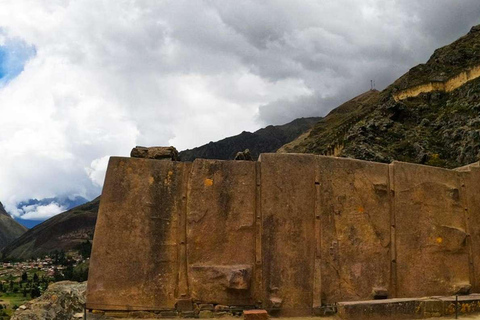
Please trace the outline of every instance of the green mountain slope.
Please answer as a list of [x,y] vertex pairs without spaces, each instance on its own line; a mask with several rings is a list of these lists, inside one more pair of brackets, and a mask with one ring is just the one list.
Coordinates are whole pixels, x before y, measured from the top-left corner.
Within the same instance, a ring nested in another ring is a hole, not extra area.
[[[334,110],[326,117],[314,126],[310,133],[302,139],[298,139],[280,148],[279,152],[295,152],[333,155],[375,161],[386,162],[398,160],[452,168],[479,161],[480,152],[480,78],[468,80],[475,72],[475,67],[480,66],[480,25],[471,29],[469,33],[452,44],[436,50],[428,62],[415,67],[381,92],[369,92],[350,101]],[[441,89],[452,79],[462,85],[452,91]],[[410,90],[416,95],[397,101],[394,96]],[[431,92],[420,92],[430,86],[435,86]],[[418,89],[419,85],[429,84],[424,88]]]
[[274,152],[283,145],[295,139],[310,129],[320,118],[316,116],[311,118],[298,118],[287,124],[276,126],[268,126],[251,133],[245,131],[238,135],[226,138],[217,142],[213,142],[196,148],[183,151],[179,153],[181,161],[192,161],[197,158],[228,160],[233,159],[237,152],[249,149],[254,159],[257,159],[260,153]]
[[19,237],[27,231],[27,228],[15,221],[5,210],[1,202],[0,203],[0,248],[4,247]]
[[23,259],[40,256],[51,252],[55,250],[69,250],[74,248],[86,239],[92,239],[96,221],[100,198],[98,197],[92,201],[57,215],[49,219],[29,230],[5,247],[2,251],[3,256],[19,259]]

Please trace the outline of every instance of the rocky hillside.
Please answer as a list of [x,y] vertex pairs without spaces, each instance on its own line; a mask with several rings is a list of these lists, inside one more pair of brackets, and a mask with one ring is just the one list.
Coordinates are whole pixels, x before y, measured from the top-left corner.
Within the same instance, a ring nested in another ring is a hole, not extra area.
[[[295,152],[334,155],[374,161],[387,162],[398,160],[452,168],[478,161],[480,156],[480,78],[471,80],[474,68],[480,65],[480,25],[471,29],[469,33],[452,44],[436,50],[427,63],[416,66],[384,90],[380,92],[371,91],[355,98],[334,110],[314,126],[310,133],[282,147],[278,152]],[[445,82],[452,79],[461,84],[457,89],[450,91],[443,89]],[[393,96],[409,89],[414,96],[397,101]],[[430,92],[422,92],[428,89],[434,89]],[[417,88],[425,84],[421,89]]]
[[34,227],[12,242],[2,250],[2,254],[6,257],[21,259],[29,258],[43,255],[51,252],[55,250],[67,250],[75,248],[78,244],[88,239],[92,239],[96,221],[100,198],[98,197],[92,201],[55,216]]
[[69,281],[63,281],[50,284],[43,295],[21,306],[17,310],[13,315],[11,320],[56,320],[79,319],[83,319],[83,308],[86,301],[86,292],[87,282],[82,283]]
[[274,152],[283,145],[295,139],[312,128],[311,127],[322,118],[312,117],[310,118],[299,118],[287,124],[276,126],[268,126],[252,133],[245,131],[238,135],[230,137],[195,148],[180,152],[179,156],[182,161],[192,161],[197,158],[228,160],[233,159],[237,152],[249,149],[254,159],[257,159],[260,153]]
[[5,210],[1,202],[0,203],[0,248],[4,247],[22,235],[27,231],[27,228],[15,221]]

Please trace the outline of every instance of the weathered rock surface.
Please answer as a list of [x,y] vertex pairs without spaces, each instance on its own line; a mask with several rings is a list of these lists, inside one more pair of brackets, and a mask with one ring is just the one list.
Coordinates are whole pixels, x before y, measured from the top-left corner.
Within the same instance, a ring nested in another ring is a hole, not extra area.
[[132,149],[130,156],[136,158],[141,158],[161,160],[167,160],[178,161],[178,153],[175,147],[172,146],[168,147],[145,147],[137,146]]
[[85,303],[86,287],[86,282],[81,283],[69,281],[64,281],[51,284],[42,296],[27,303],[16,311],[10,320],[65,320],[76,319],[75,316],[82,312]]

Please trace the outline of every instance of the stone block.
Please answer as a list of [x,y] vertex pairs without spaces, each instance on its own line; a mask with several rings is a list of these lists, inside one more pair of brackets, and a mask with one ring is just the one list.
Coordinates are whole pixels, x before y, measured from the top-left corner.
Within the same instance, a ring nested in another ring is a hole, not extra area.
[[467,295],[470,293],[472,286],[470,283],[460,283],[454,285],[454,294],[459,295]]
[[379,287],[384,291],[388,291],[390,283],[390,252],[389,248],[390,240],[390,208],[389,185],[389,167],[385,164],[348,159],[343,159],[319,156],[317,159],[319,187],[319,197],[318,204],[321,222],[321,246],[322,258],[320,262],[321,268],[322,293],[324,297],[321,302],[329,304],[341,301],[366,300],[373,299],[379,292]]
[[226,312],[230,311],[230,307],[225,305],[216,305],[214,309],[216,311],[214,312],[228,311]]
[[396,257],[397,297],[437,296],[454,294],[455,290],[454,285],[458,283],[469,283],[470,278],[469,255],[465,216],[465,206],[467,202],[467,195],[464,184],[464,177],[466,173],[438,168],[398,162],[393,162],[395,196],[393,200],[396,226]]
[[104,314],[104,316],[108,317],[117,318],[129,318],[130,316],[129,312],[127,311],[106,311]]
[[92,312],[90,313],[97,315],[101,315],[105,314],[105,311],[101,310],[97,310],[95,309],[90,311]]
[[348,302],[340,302],[337,306],[337,314],[341,319],[350,320],[368,320],[401,319],[410,319],[423,318],[424,310],[424,302],[417,301],[416,299],[389,299],[385,300],[377,300]]
[[213,311],[214,309],[214,308],[213,304],[200,304],[199,303],[198,308],[200,311],[205,310]]
[[372,295],[374,299],[387,299],[388,297],[388,292],[387,288],[381,287],[374,287],[372,291]]
[[246,310],[243,312],[244,320],[266,320],[269,318],[266,310]]
[[197,313],[194,311],[182,311],[180,314],[181,317],[184,318],[195,318],[197,317]]
[[170,310],[164,310],[166,311],[162,311],[158,314],[160,314],[160,317],[165,318],[174,318],[178,316],[178,313],[176,311]]
[[206,318],[214,318],[214,313],[212,311],[208,310],[201,310],[199,313],[199,318],[205,319]]
[[[275,154],[262,154],[260,158],[261,170],[261,202],[262,224],[263,228],[261,237],[262,241],[263,271],[263,286],[266,297],[265,302],[269,303],[271,298],[282,298],[282,316],[310,316],[313,303],[314,266],[312,262],[315,251],[315,201],[316,197],[315,172],[316,156],[310,155]],[[265,305],[267,309],[272,305]]]
[[132,311],[134,312],[129,312],[129,317],[137,319],[149,319],[156,318],[157,314],[153,313],[155,312],[141,311]]
[[193,311],[193,303],[191,299],[178,299],[176,303],[176,310],[181,312],[188,311]]
[[178,152],[175,147],[169,146],[171,147],[144,147],[138,146],[133,148],[130,155],[133,158],[140,158],[160,160],[167,160],[178,161]]
[[480,198],[478,190],[478,183],[480,180],[480,169],[477,162],[477,166],[471,168],[468,173],[465,174],[465,187],[467,194],[468,202],[468,210],[466,212],[469,226],[468,230],[469,236],[468,240],[471,246],[473,267],[473,273],[475,277],[471,278],[472,292],[480,292],[480,219],[477,218],[480,211]]
[[190,163],[131,158],[112,157],[109,162],[98,215],[90,264],[89,280],[87,287],[87,308],[109,310],[151,310],[174,309],[176,301],[174,294],[178,283],[176,270],[178,263],[177,245],[178,241],[178,225],[180,214],[185,212],[187,186],[186,175],[191,165]]
[[251,289],[251,282],[255,260],[255,238],[256,182],[256,162],[228,161],[197,159],[193,163],[189,181],[187,212],[187,233],[190,293],[193,299],[209,303],[213,302],[224,305],[241,304],[254,304]]
[[223,311],[219,312],[215,312],[214,317],[217,318],[221,318],[226,317],[232,315],[228,312]]
[[276,309],[277,309],[281,308],[283,300],[281,298],[274,297],[270,298],[270,300],[271,308]]
[[439,317],[443,315],[444,315],[444,305],[443,301],[434,299],[424,300],[424,317]]
[[437,298],[443,302],[443,315],[451,315],[455,314],[455,306],[457,306],[459,315],[460,314],[476,313],[480,312],[480,294],[472,294],[466,295],[458,296],[458,303],[455,296],[441,297]]

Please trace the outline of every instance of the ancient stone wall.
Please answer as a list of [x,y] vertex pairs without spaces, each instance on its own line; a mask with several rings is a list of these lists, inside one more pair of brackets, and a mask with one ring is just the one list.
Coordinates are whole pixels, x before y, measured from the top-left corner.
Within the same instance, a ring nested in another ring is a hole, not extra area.
[[474,165],[452,170],[395,162],[390,165],[356,160],[301,154],[262,154],[259,162],[239,161],[196,160],[192,163],[128,158],[111,158],[106,176],[93,245],[88,286],[87,307],[91,309],[114,310],[191,310],[193,303],[206,305],[260,307],[278,311],[284,315],[306,315],[336,302],[399,297],[413,297],[473,292],[480,292],[480,200],[475,189],[480,177],[480,166]]

